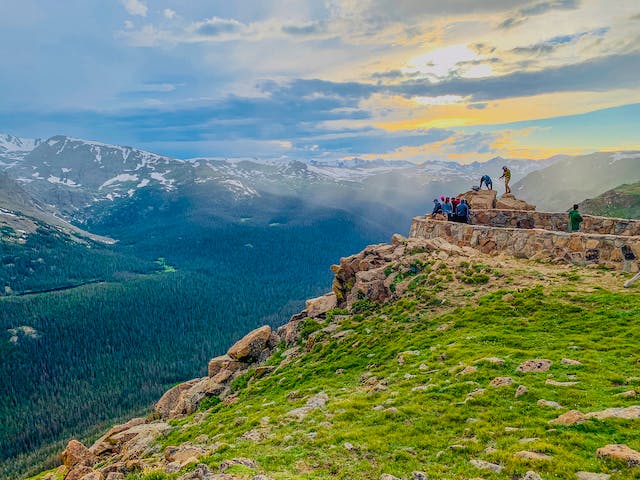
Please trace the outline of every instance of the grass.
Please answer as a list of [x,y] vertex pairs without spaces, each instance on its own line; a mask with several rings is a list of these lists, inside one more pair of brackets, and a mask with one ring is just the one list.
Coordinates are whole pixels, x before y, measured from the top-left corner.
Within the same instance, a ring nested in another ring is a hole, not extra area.
[[[279,367],[261,379],[244,374],[233,383],[238,397],[234,403],[206,403],[197,415],[174,421],[175,427],[160,447],[203,440],[220,445],[214,453],[200,460],[215,471],[225,459],[249,457],[257,461],[259,470],[276,479],[378,479],[383,472],[410,479],[413,471],[423,471],[432,479],[496,479],[519,478],[532,469],[546,479],[575,479],[577,470],[610,473],[612,480],[640,478],[640,470],[597,459],[594,452],[605,444],[624,443],[640,451],[639,420],[590,420],[578,426],[552,426],[547,422],[572,408],[587,412],[637,404],[637,400],[615,396],[625,390],[640,389],[640,357],[637,340],[640,336],[640,289],[621,291],[602,288],[608,278],[618,279],[618,273],[588,270],[549,273],[526,268],[521,271],[469,262],[453,265],[442,262],[401,266],[386,275],[403,276],[395,285],[406,284],[405,297],[382,305],[363,299],[354,303],[351,310],[334,310],[327,316],[339,324],[338,332],[349,330],[344,336],[321,332],[326,325],[322,320],[306,320],[297,355],[284,360],[282,344],[268,363]],[[330,398],[324,408],[312,410],[301,422],[286,416],[289,411],[304,406],[307,399],[322,391]],[[548,373],[518,373],[517,365],[533,358],[548,358],[554,362]],[[173,480],[194,466],[173,475],[157,472],[128,476],[127,480]],[[477,458],[505,466],[500,474],[478,469],[469,460]],[[551,455],[550,461],[523,460],[514,455],[523,449]],[[260,472],[243,467],[232,467],[235,478],[248,479]],[[500,389],[488,386],[495,377],[511,377],[514,384]],[[546,384],[547,379],[578,382],[576,386],[560,387]],[[264,439],[258,441],[244,440],[242,435],[256,429]],[[537,406],[538,399],[559,402],[563,409]],[[514,394],[519,385],[527,386],[528,392],[517,399]],[[581,366],[564,365],[562,358],[580,360]],[[503,364],[490,363],[489,357],[501,357]],[[485,389],[484,394],[468,397],[476,389]]]

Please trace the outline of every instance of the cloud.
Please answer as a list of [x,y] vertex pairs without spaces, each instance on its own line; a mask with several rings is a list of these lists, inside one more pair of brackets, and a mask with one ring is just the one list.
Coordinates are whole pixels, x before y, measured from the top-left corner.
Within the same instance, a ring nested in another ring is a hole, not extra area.
[[140,89],[140,91],[145,92],[171,92],[176,90],[177,85],[169,83],[148,83],[143,85]]
[[225,19],[217,17],[213,17],[209,19],[194,25],[194,31],[198,34],[207,37],[215,37],[223,35],[236,33],[246,28],[245,24],[233,19]]
[[511,52],[518,55],[533,55],[547,54],[568,44],[574,43],[579,40],[585,37],[602,37],[609,32],[609,27],[604,27],[594,30],[567,35],[559,35],[542,42],[527,46],[513,48]]
[[325,33],[327,29],[327,25],[323,22],[313,22],[299,25],[288,24],[281,27],[282,32],[294,36],[308,36],[318,34]]
[[167,8],[163,10],[163,14],[165,18],[170,19],[176,18],[175,17],[177,12],[169,8]]
[[139,16],[146,17],[147,15],[148,7],[140,0],[119,0],[129,14],[135,16]]
[[581,0],[551,0],[536,3],[522,8],[509,17],[504,20],[499,24],[498,28],[503,29],[508,29],[524,23],[530,17],[544,14],[554,10],[574,10],[579,8]]
[[486,103],[471,103],[467,105],[467,109],[473,110],[473,109],[477,110],[481,110],[485,109],[488,105],[488,103],[484,102]]

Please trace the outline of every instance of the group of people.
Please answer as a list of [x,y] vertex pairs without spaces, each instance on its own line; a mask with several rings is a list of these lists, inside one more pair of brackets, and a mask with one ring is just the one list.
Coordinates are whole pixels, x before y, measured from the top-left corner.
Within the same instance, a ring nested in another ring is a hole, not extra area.
[[[434,205],[431,215],[431,217],[436,219],[454,221],[464,223],[468,223],[470,207],[466,200],[455,197],[449,197],[441,196],[440,199],[433,199]],[[574,232],[580,230],[580,225],[583,219],[578,210],[579,206],[575,203],[572,210],[568,212],[569,226],[569,231]],[[511,170],[506,166],[502,166],[503,173],[500,179],[504,178],[505,186],[505,194],[512,193],[509,184],[511,177]],[[481,177],[479,186],[472,189],[477,191],[482,189],[483,185],[489,190],[493,190],[492,180],[490,176],[485,174]]]
[[455,197],[449,197],[441,196],[440,199],[434,199],[434,207],[431,216],[435,218],[463,223],[468,223],[469,211],[469,206],[466,200]]
[[[510,195],[511,191],[509,184],[511,177],[511,170],[506,166],[502,166],[503,173],[499,178],[502,179],[504,178],[505,186],[505,193]],[[482,189],[483,183],[488,190],[492,190],[492,180],[490,176],[485,174],[481,178],[479,187],[477,189],[478,190]]]

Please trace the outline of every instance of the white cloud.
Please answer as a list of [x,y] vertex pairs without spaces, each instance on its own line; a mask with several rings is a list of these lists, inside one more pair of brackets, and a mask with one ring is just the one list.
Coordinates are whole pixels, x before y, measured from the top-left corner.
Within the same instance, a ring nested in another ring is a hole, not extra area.
[[173,19],[176,15],[176,11],[173,10],[169,8],[167,8],[163,10],[163,14],[165,18],[169,19]]
[[141,0],[120,0],[122,4],[130,15],[146,17],[148,8]]
[[128,30],[130,30],[134,28],[134,24],[133,22],[129,20],[125,20],[124,23],[124,27]]

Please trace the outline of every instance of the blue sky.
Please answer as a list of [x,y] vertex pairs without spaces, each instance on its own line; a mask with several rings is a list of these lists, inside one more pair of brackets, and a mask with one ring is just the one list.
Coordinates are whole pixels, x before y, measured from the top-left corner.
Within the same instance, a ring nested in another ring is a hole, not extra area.
[[0,8],[0,131],[26,137],[45,137],[60,134],[134,146],[182,158],[198,156],[310,159],[388,158],[418,162],[431,159],[471,162],[496,156],[542,158],[561,153],[578,154],[597,150],[640,149],[640,4],[635,0],[617,0],[615,9],[604,0],[457,0],[448,2],[419,0],[210,1],[98,0],[5,0]]

